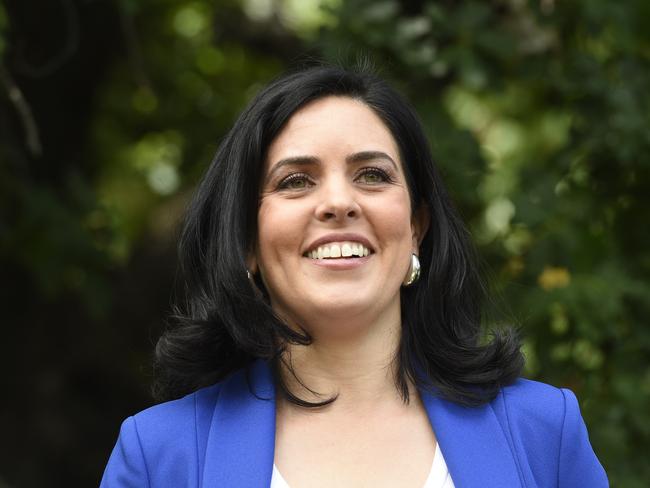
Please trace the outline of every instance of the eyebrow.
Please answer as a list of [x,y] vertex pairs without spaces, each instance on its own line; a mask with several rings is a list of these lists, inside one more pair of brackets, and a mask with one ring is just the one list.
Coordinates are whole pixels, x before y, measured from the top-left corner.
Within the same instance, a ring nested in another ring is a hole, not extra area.
[[[320,163],[320,159],[314,156],[292,156],[294,157],[283,158],[273,165],[267,177],[267,181],[280,169],[285,166],[300,166],[311,165]],[[395,161],[387,154],[381,151],[363,151],[351,154],[346,157],[346,163],[356,163],[382,159],[387,161],[394,167],[395,171],[398,171],[398,167]]]

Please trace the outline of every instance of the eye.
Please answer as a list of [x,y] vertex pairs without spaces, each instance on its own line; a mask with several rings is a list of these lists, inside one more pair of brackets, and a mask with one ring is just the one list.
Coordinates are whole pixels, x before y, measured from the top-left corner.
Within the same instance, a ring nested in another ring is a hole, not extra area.
[[283,190],[300,190],[305,189],[312,185],[307,175],[303,173],[294,173],[284,178],[278,185],[278,189]]
[[362,169],[356,178],[356,180],[362,183],[368,184],[372,185],[392,181],[391,177],[383,170],[378,168],[372,167]]

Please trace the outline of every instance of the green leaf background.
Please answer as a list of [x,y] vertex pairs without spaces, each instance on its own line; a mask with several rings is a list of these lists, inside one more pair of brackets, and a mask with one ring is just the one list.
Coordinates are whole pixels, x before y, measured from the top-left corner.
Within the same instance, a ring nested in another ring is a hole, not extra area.
[[434,156],[481,252],[496,304],[490,327],[514,322],[525,334],[526,376],[574,390],[579,399],[594,447],[615,487],[648,487],[650,466],[644,459],[650,448],[650,224],[646,213],[650,207],[650,7],[646,0],[501,1],[281,0],[148,0],[36,2],[0,2],[0,260],[2,272],[3,391],[0,424],[5,441],[0,448],[0,486],[96,486],[123,417],[149,405],[151,347],[164,326],[174,288],[176,227],[193,188],[237,114],[260,87],[286,69],[310,57],[345,63],[366,55],[415,104],[430,138]]

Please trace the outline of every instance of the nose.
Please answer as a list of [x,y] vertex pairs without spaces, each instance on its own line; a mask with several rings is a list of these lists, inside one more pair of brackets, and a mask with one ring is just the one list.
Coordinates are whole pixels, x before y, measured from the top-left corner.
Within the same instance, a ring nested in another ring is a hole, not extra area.
[[357,201],[354,188],[343,178],[339,179],[337,178],[331,180],[323,185],[320,190],[322,196],[315,210],[317,219],[323,221],[332,221],[341,222],[347,219],[355,219],[359,217],[361,213],[361,208]]

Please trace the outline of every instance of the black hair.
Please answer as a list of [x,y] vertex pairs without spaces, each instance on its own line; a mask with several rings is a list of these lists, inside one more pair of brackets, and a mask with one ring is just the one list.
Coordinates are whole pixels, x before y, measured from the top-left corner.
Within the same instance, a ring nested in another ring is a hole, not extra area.
[[405,402],[409,400],[408,379],[420,387],[432,389],[445,398],[463,405],[478,405],[493,399],[502,386],[512,383],[520,373],[524,363],[515,329],[502,329],[493,333],[489,342],[485,342],[481,327],[483,302],[486,294],[479,275],[476,256],[467,231],[451,201],[432,158],[427,138],[413,109],[389,84],[366,69],[350,70],[333,66],[316,66],[288,74],[272,82],[253,99],[224,139],[198,187],[188,209],[179,244],[180,263],[186,299],[176,305],[172,324],[163,334],[156,345],[154,394],[161,400],[176,398],[218,381],[259,358],[270,360],[278,389],[292,402],[307,407],[328,404],[333,398],[317,404],[304,401],[289,391],[280,373],[279,362],[288,343],[308,345],[311,340],[308,334],[295,331],[274,314],[267,299],[259,290],[263,285],[258,278],[256,287],[247,277],[246,257],[255,245],[260,185],[266,152],[270,144],[295,112],[311,101],[328,96],[344,96],[362,101],[380,117],[392,134],[399,148],[414,211],[425,205],[430,214],[430,224],[420,246],[421,276],[415,284],[401,289],[402,333],[398,352],[396,384]]

